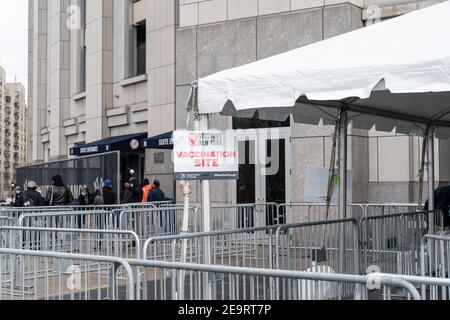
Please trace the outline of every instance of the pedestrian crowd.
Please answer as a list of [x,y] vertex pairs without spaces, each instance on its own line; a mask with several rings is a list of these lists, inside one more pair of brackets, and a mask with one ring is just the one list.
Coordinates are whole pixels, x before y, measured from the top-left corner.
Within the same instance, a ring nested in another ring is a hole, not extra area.
[[[20,187],[13,185],[12,188],[10,201],[9,205],[13,207],[29,207],[74,205],[85,206],[92,205],[96,206],[105,205],[113,205],[118,204],[117,194],[113,190],[113,181],[109,179],[105,180],[102,186],[93,192],[86,186],[81,189],[78,199],[74,199],[71,189],[65,184],[61,175],[56,175],[52,177],[51,186],[47,188],[44,196],[40,187],[35,180],[27,180],[26,185],[26,190],[22,192]],[[132,176],[124,185],[120,203],[125,204],[159,202],[168,200],[161,188],[160,182],[157,178],[152,184],[148,179],[144,179],[141,184],[136,177]]]

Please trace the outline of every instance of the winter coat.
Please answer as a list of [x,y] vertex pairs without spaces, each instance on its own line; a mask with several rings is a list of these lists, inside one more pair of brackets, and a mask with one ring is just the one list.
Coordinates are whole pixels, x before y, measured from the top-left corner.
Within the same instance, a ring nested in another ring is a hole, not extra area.
[[103,194],[104,204],[107,205],[112,205],[117,204],[117,199],[116,195],[112,190],[110,187],[104,186],[103,189]]
[[[450,217],[449,213],[450,201],[450,186],[445,186],[447,187],[441,187],[436,189],[434,193],[435,203],[435,210],[441,210],[443,214],[444,222],[444,226],[450,226]],[[425,210],[428,210],[429,205],[429,203],[428,199],[425,205]]]
[[74,199],[73,198],[72,192],[70,190],[67,186],[51,186],[47,194],[46,200],[46,204],[50,205],[51,206],[60,206],[67,205],[72,203]]
[[126,189],[124,194],[123,201],[124,204],[137,203],[141,203],[141,198],[139,190],[139,186],[130,186],[130,187]]
[[166,198],[164,192],[159,188],[154,188],[149,192],[148,197],[148,202],[161,202],[166,200]]
[[30,189],[26,191],[25,191],[22,196],[23,198],[23,202],[25,207],[32,207],[43,206],[44,204],[44,200],[41,194],[34,190]]

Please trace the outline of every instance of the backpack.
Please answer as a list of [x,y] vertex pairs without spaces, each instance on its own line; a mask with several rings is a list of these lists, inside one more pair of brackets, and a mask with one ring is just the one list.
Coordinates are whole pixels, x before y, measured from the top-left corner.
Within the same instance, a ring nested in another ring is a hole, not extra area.
[[102,191],[101,189],[97,191],[94,197],[93,204],[96,205],[104,205],[103,190]]

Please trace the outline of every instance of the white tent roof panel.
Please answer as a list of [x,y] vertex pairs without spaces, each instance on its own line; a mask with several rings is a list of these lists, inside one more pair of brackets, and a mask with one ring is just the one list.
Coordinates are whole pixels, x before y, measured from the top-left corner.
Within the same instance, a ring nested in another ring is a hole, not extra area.
[[376,124],[378,130],[391,130],[396,126],[398,132],[406,133],[415,132],[430,122],[442,127],[436,133],[443,135],[450,133],[450,110],[450,40],[450,0],[438,5],[421,10],[362,29],[246,65],[220,72],[199,80],[198,85],[198,101],[200,113],[218,113],[251,118],[257,110],[261,118],[285,120],[291,113],[298,122],[317,124],[321,119],[326,123],[333,123],[337,110],[329,109],[330,104],[338,109],[344,103],[349,109],[349,115],[355,127],[367,129]]

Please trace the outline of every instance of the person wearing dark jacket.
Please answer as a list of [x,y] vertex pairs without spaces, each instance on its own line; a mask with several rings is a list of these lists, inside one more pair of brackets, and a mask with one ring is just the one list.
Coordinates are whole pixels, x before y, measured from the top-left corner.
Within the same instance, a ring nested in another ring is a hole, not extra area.
[[[447,187],[441,187],[437,188],[434,192],[434,197],[435,207],[434,205],[435,210],[441,210],[443,214],[444,226],[445,227],[449,227],[450,225],[450,186],[445,186]],[[429,200],[427,200],[425,204],[425,210],[428,211],[429,205]]]
[[52,184],[50,188],[47,193],[45,203],[50,206],[61,206],[68,205],[72,203],[74,199],[72,193],[68,187],[64,183],[60,175],[57,175],[52,178]]
[[23,196],[23,201],[24,207],[34,207],[43,206],[44,204],[44,200],[40,193],[35,189],[37,189],[37,185],[35,181],[29,180],[27,183],[27,190],[23,193],[22,198]]
[[92,204],[93,202],[93,195],[87,187],[84,187],[81,191],[81,193],[78,199],[78,204],[81,206],[87,206]]
[[131,178],[129,182],[125,184],[125,191],[122,203],[124,204],[139,203],[141,202],[139,188],[139,183],[137,179],[135,178]]
[[21,192],[21,188],[17,186],[18,187],[14,187],[14,189],[12,192],[12,207],[22,207],[24,206],[23,197],[23,193]]
[[161,202],[166,200],[165,194],[164,193],[160,188],[160,182],[159,180],[155,180],[153,183],[153,187],[151,191],[149,192],[148,197],[148,202]]
[[117,203],[117,200],[116,195],[113,191],[112,189],[113,185],[112,180],[108,179],[104,182],[104,186],[102,190],[102,195],[104,200],[104,204],[107,205],[113,205]]

